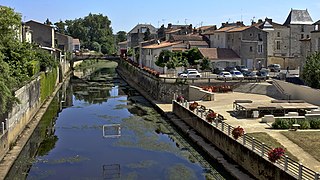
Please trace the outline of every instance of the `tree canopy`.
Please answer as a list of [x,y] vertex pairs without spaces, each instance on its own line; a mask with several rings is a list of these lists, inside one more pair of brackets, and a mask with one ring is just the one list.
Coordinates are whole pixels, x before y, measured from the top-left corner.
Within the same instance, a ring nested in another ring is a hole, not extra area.
[[305,81],[307,85],[313,88],[320,88],[320,52],[316,52],[307,57],[305,65],[303,69],[302,76],[303,80]]
[[118,31],[116,35],[116,39],[117,43],[120,42],[126,41],[127,39],[127,33],[124,31]]
[[44,69],[56,66],[58,64],[54,59],[49,53],[45,51],[40,49],[39,46],[25,42],[21,42],[20,38],[21,28],[21,15],[17,13],[12,9],[7,7],[2,6],[0,9],[1,16],[0,17],[0,83],[0,116],[1,116],[10,109],[15,102],[17,102],[12,92],[13,90],[18,88],[24,85],[24,83],[31,79],[32,76],[39,72],[40,68]]
[[[187,67],[190,65],[195,65],[199,64],[199,60],[202,59],[202,56],[200,52],[197,48],[194,48],[184,52],[172,52],[168,50],[164,50],[160,52],[159,56],[156,61],[155,64],[160,67],[164,67],[166,66],[170,69],[174,69],[177,67],[183,67],[181,66]],[[205,64],[203,64],[206,69],[208,67],[205,67]]]
[[93,49],[97,47],[97,43],[99,44],[101,48],[101,52],[105,54],[111,54],[115,52],[114,39],[113,32],[112,34],[111,22],[108,18],[107,16],[103,16],[102,14],[92,14],[90,13],[89,15],[83,18],[81,18],[73,20],[67,20],[65,21],[67,28],[67,34],[80,39],[81,43],[84,48]]

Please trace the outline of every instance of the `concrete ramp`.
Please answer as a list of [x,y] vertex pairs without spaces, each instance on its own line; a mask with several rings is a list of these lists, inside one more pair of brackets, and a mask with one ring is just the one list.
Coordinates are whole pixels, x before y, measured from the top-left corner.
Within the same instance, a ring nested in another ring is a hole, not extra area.
[[260,94],[269,96],[276,99],[284,99],[287,97],[281,93],[275,86],[269,83],[244,83],[239,85],[232,91],[237,92],[247,93],[254,94]]

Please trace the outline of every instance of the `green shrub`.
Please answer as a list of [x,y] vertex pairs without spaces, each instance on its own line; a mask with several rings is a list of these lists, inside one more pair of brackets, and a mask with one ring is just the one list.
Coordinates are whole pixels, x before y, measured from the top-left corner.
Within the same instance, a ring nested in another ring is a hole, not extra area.
[[40,82],[41,82],[40,86],[41,102],[42,102],[49,96],[53,93],[55,86],[57,78],[57,70],[58,69],[54,68],[52,70],[47,73],[41,73],[40,78],[41,78]]
[[38,61],[31,61],[28,66],[27,69],[28,67],[28,75],[31,77],[40,72],[40,62]]
[[272,124],[272,128],[277,129],[290,129],[293,123],[294,124],[296,121],[296,119],[284,119],[278,118],[280,119],[276,119],[274,123]]
[[300,129],[310,129],[310,124],[308,120],[302,120],[298,121],[299,126],[300,124]]
[[310,119],[310,125],[311,129],[320,129],[320,119],[316,118],[312,118],[314,119]]

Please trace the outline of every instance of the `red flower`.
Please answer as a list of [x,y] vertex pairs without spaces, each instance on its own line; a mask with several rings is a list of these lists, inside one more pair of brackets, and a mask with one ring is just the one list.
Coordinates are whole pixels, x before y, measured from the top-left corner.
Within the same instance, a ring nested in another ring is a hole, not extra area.
[[235,128],[234,128],[232,132],[232,134],[234,138],[234,139],[238,139],[240,137],[244,135],[244,129],[239,126]]
[[284,155],[285,151],[283,148],[279,147],[277,148],[275,148],[269,151],[268,154],[268,159],[272,162],[274,163],[275,162],[279,159]]

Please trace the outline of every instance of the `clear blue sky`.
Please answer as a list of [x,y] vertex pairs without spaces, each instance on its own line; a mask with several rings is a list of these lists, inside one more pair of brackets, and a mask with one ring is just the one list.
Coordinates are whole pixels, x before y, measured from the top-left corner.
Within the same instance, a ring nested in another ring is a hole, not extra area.
[[158,27],[158,25],[171,23],[176,24],[192,24],[197,27],[201,25],[216,25],[220,26],[222,22],[234,22],[242,19],[244,23],[249,24],[254,16],[256,21],[265,17],[272,18],[274,21],[283,24],[291,9],[307,9],[314,21],[320,20],[320,1],[316,0],[231,0],[225,1],[205,0],[199,1],[163,0],[159,1],[143,0],[89,0],[91,1],[80,0],[76,1],[72,0],[0,0],[0,5],[8,6],[12,8],[17,12],[21,13],[23,21],[34,20],[44,22],[48,17],[53,23],[61,20],[81,18],[91,13],[100,13],[106,16],[111,20],[114,34],[119,30],[130,31],[137,23],[147,23]]

